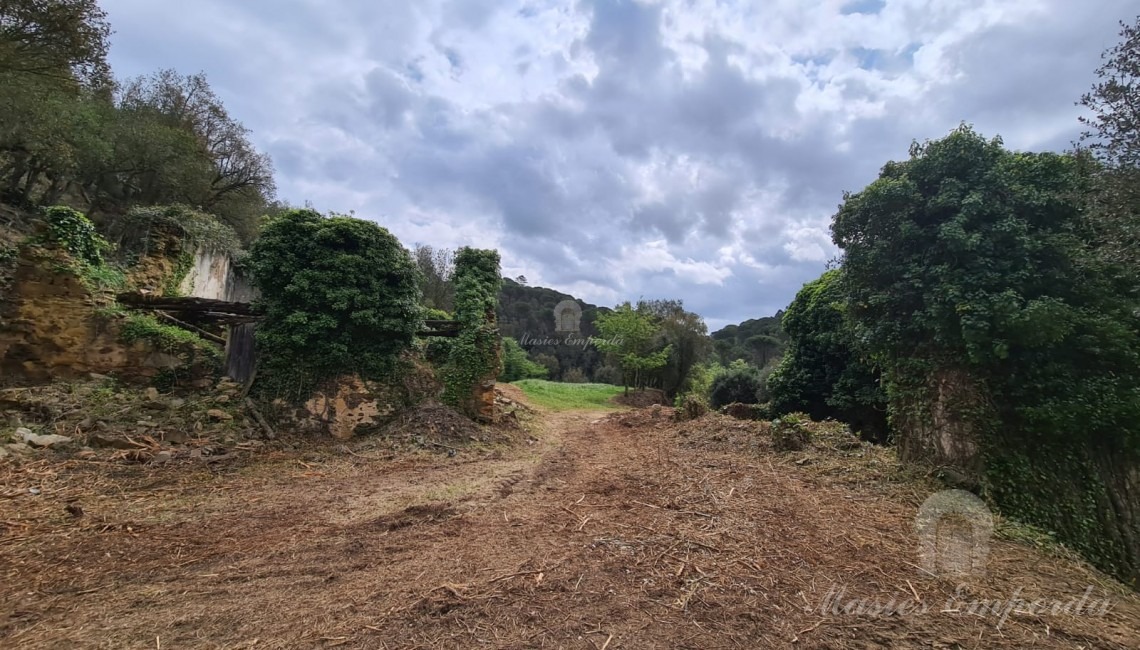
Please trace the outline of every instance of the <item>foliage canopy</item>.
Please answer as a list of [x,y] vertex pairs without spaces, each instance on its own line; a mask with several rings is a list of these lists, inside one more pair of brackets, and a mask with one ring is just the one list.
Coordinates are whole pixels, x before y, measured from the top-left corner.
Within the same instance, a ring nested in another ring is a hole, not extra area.
[[380,378],[390,372],[399,354],[410,346],[418,327],[418,276],[410,255],[387,230],[372,222],[350,217],[325,217],[311,210],[291,210],[272,220],[251,248],[248,265],[261,296],[258,302],[266,317],[256,333],[270,381],[278,392],[303,400],[321,380],[355,372],[365,378]]

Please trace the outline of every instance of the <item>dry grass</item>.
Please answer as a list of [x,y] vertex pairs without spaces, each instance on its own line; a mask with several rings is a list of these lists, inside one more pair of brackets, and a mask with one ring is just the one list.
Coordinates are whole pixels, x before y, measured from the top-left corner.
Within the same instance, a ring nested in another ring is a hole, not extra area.
[[[962,586],[919,570],[912,527],[916,506],[932,486],[898,469],[886,451],[847,443],[837,432],[822,432],[806,451],[776,455],[766,448],[762,424],[715,416],[674,424],[666,407],[606,415],[570,411],[543,415],[545,430],[513,447],[447,456],[419,452],[379,461],[348,453],[262,452],[227,463],[148,466],[52,460],[0,465],[3,534],[0,545],[0,645],[34,648],[594,648],[1135,648],[1140,637],[1140,600],[1080,563],[1007,541],[993,540],[987,574]],[[970,600],[1069,600],[1089,587],[1113,605],[1103,616],[991,615],[964,606]],[[859,598],[927,607],[924,614],[875,616],[841,611]],[[82,517],[68,513],[67,505],[82,507]]]

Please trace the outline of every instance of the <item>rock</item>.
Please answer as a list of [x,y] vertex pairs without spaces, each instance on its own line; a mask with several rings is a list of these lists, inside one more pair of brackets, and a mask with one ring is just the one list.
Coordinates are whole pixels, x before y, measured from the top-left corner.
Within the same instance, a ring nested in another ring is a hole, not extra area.
[[151,462],[155,464],[164,464],[169,462],[172,460],[173,456],[172,452],[163,450],[155,454]]
[[147,400],[152,401],[157,401],[159,398],[159,393],[156,387],[148,387],[145,391],[145,396]]
[[25,443],[12,443],[5,446],[12,455],[25,456],[33,453],[33,449]]
[[199,448],[191,450],[190,455],[191,459],[201,459],[203,455],[203,450]]
[[233,416],[225,411],[218,409],[211,409],[207,411],[207,416],[214,420],[219,421],[229,421],[233,420]]
[[42,435],[37,435],[26,429],[18,429],[17,431],[21,438],[22,442],[34,447],[43,448],[48,448],[65,445],[71,442],[71,437],[52,434]]
[[10,455],[10,452],[6,449],[2,447],[0,447],[0,459],[4,459]]
[[83,450],[76,453],[75,457],[82,460],[91,460],[97,457],[97,453],[93,450],[87,449],[88,450]]
[[162,439],[167,442],[174,444],[184,444],[188,438],[186,434],[180,431],[171,431],[163,433]]
[[169,400],[169,404],[170,408],[175,409],[180,408],[186,404],[186,400],[181,398],[173,398]]
[[76,425],[82,432],[93,427],[94,425],[94,420],[91,417],[85,418]]
[[27,428],[23,427],[18,427],[15,431],[14,439],[18,440],[23,442],[25,437],[35,435],[34,432]]
[[109,376],[93,372],[89,373],[89,378],[96,381],[107,381],[111,379]]
[[123,439],[103,434],[92,434],[87,437],[87,442],[89,446],[99,448],[97,447],[122,449],[136,449],[136,446]]

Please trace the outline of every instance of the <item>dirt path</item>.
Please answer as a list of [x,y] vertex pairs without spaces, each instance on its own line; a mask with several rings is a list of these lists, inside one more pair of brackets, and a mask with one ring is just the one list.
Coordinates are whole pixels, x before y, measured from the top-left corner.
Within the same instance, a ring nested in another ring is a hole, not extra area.
[[[686,443],[646,412],[634,423],[592,412],[547,413],[537,442],[481,457],[462,455],[380,461],[349,454],[313,459],[278,453],[226,474],[171,467],[166,478],[141,484],[131,469],[29,466],[25,478],[41,486],[40,500],[71,494],[96,480],[118,479],[116,490],[82,498],[83,517],[71,518],[61,501],[51,517],[23,508],[28,495],[0,501],[7,531],[0,541],[0,646],[28,648],[578,648],[1140,648],[1140,604],[1079,564],[1058,562],[1019,544],[994,542],[988,577],[965,592],[914,567],[913,505],[830,484],[776,457],[704,448]],[[1003,617],[963,607],[968,600],[1079,598],[1089,584],[1113,605],[1105,615],[1039,615],[1013,609]],[[873,615],[842,610],[857,599],[911,603],[911,615]]]

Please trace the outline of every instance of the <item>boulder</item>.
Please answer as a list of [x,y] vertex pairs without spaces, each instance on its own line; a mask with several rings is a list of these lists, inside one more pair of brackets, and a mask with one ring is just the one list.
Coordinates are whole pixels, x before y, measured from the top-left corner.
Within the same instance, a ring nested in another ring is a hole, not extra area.
[[17,432],[22,442],[32,447],[41,448],[48,448],[66,445],[73,441],[70,437],[52,434],[38,435],[26,429],[20,428]]

